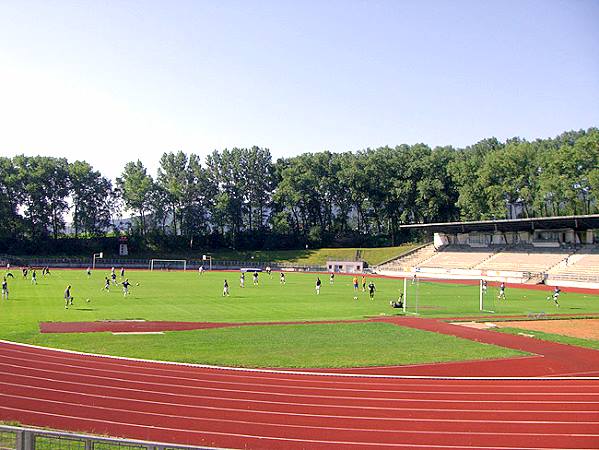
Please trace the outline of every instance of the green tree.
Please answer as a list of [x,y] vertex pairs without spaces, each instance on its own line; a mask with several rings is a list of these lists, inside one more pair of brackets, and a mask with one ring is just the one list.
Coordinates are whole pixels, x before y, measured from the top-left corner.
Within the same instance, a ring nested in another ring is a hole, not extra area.
[[109,227],[111,218],[111,211],[114,206],[113,200],[114,196],[111,182],[102,176],[99,171],[94,171],[91,165],[83,161],[76,161],[69,165],[69,175],[71,196],[73,205],[73,224],[76,238],[80,232],[84,232],[94,235],[99,235],[104,234],[106,229]]
[[124,170],[120,178],[117,178],[117,186],[124,202],[125,206],[138,214],[138,225],[140,231],[143,237],[147,232],[146,221],[146,216],[150,210],[151,200],[151,193],[153,189],[153,180],[140,160],[133,162],[128,162],[125,166]]

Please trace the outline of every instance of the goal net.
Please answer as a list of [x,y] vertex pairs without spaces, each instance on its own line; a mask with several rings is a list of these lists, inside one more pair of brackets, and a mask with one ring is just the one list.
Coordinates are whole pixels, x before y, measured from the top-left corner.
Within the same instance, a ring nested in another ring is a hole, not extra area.
[[444,280],[415,276],[403,278],[403,285],[400,289],[403,295],[403,313],[411,315],[453,315],[457,317],[467,314],[476,314],[481,312],[494,313],[495,309],[494,296],[490,291],[486,291],[482,280],[474,279],[456,279]]
[[186,270],[187,266],[187,260],[165,259],[151,259],[149,265],[150,271],[158,270],[162,270],[166,271],[173,270]]

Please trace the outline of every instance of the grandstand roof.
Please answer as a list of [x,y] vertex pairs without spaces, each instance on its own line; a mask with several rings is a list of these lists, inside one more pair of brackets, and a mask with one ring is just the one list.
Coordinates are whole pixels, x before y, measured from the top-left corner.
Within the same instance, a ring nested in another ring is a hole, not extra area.
[[432,232],[453,233],[466,233],[476,231],[501,231],[521,231],[544,230],[572,229],[581,231],[591,229],[599,229],[599,214],[591,215],[567,216],[518,219],[492,220],[461,222],[418,224],[401,225],[400,229],[418,229]]

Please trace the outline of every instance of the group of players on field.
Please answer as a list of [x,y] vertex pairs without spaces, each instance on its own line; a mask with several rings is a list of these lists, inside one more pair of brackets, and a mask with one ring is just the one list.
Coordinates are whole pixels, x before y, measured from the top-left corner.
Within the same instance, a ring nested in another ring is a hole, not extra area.
[[[554,304],[559,308],[559,297],[561,293],[561,289],[557,286],[555,286],[553,291],[551,295],[546,298],[547,301],[553,300]],[[496,299],[506,301],[507,299],[505,291],[506,291],[506,286],[504,282],[502,282],[499,287],[499,292]],[[487,292],[488,285],[486,280],[482,280],[481,287],[484,296]]]
[[[110,278],[106,275],[103,291],[110,291],[111,284],[122,286],[123,296],[130,295],[129,289],[131,284],[125,276],[125,267],[120,268],[120,277],[122,281],[118,282],[115,268],[111,267]],[[10,264],[7,264],[6,273],[2,281],[1,287],[3,300],[8,300],[9,296],[8,278],[14,278],[14,276],[10,271]],[[376,289],[375,284],[371,281],[366,285],[366,275],[361,275],[361,288],[363,293],[368,289],[369,297],[374,300]],[[36,268],[25,267],[21,269],[24,279],[30,274],[32,284],[37,284],[37,279]],[[74,298],[71,293],[72,286],[68,285],[64,292],[65,309],[73,305]],[[559,307],[559,297],[561,293],[561,289],[556,286],[551,295],[546,298],[548,301],[553,300],[554,304]],[[360,289],[360,285],[357,274],[352,277],[352,282],[354,293],[354,300],[358,299],[358,293]],[[506,286],[503,281],[499,287],[500,288],[496,299],[506,301]],[[396,300],[391,300],[390,305],[395,308],[402,308],[404,303],[403,294]],[[257,270],[252,272],[253,286],[259,286],[259,274]],[[315,284],[315,288],[316,296],[320,294],[322,283],[318,275]],[[229,285],[225,278],[223,285],[223,296],[230,296]],[[487,295],[488,285],[486,280],[481,280],[482,295]],[[242,271],[240,275],[240,287],[245,288],[245,276],[246,272]],[[282,286],[286,284],[285,272],[280,272],[279,281]],[[42,276],[50,275],[49,267],[41,267]],[[329,279],[329,284],[333,286],[335,279],[335,274],[330,272]],[[87,277],[90,278],[92,274],[92,270],[89,266],[86,271]],[[265,271],[272,278],[272,269],[266,266]],[[197,270],[201,276],[204,271],[203,265]],[[412,283],[416,283],[416,276],[415,274]]]
[[[125,296],[129,295],[129,288],[131,284],[127,278],[125,278],[125,271],[124,267],[120,269],[120,273],[122,281],[117,283],[116,269],[112,267],[110,276],[114,285],[120,284],[123,289],[123,295]],[[2,280],[1,288],[2,294],[2,300],[9,300],[9,293],[8,278],[15,278],[13,274],[10,270],[10,264],[7,264],[6,268],[6,272]],[[37,272],[40,268],[22,267],[21,271],[23,278],[26,280],[29,274],[31,280],[31,284],[37,285]],[[65,309],[73,305],[74,298],[71,292],[73,286],[69,285],[65,289],[63,297],[65,301]],[[49,267],[45,266],[40,269],[43,277],[50,275],[50,271]],[[108,277],[105,277],[105,283],[103,291],[109,291],[111,282]],[[85,271],[89,279],[91,277],[92,271],[89,266]],[[89,298],[86,302],[90,302]]]
[[[122,287],[124,297],[130,295],[129,288],[131,284],[127,278],[125,278],[125,269],[123,266],[120,270],[120,276],[122,281],[118,282],[115,267],[112,267],[110,273],[110,278],[107,276],[105,276],[105,282],[102,291],[108,292],[110,291],[111,283],[116,286],[120,284]],[[65,309],[68,309],[68,307],[73,305],[74,298],[71,294],[72,285],[68,285],[64,293]],[[88,279],[92,277],[92,271],[91,267],[87,267],[86,272]],[[86,301],[88,302],[91,300],[87,299]],[[139,286],[139,283],[136,284]]]

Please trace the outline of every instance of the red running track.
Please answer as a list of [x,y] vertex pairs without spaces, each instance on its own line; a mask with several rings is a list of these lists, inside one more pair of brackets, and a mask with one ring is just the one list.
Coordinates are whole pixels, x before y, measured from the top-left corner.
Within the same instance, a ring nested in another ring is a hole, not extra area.
[[[432,330],[485,342],[502,340],[501,345],[538,352],[537,356],[509,360],[363,369],[355,369],[352,374],[334,374],[239,370],[149,362],[88,355],[0,342],[0,419],[59,429],[197,446],[261,449],[370,449],[381,448],[512,449],[599,449],[599,378],[516,378],[531,370],[541,374],[563,374],[569,372],[599,374],[599,352],[481,330],[475,330],[426,319],[392,319],[403,325]],[[511,379],[400,377],[396,374],[421,374],[432,370],[443,376],[454,374],[469,375],[490,371],[496,375],[512,367]]]

